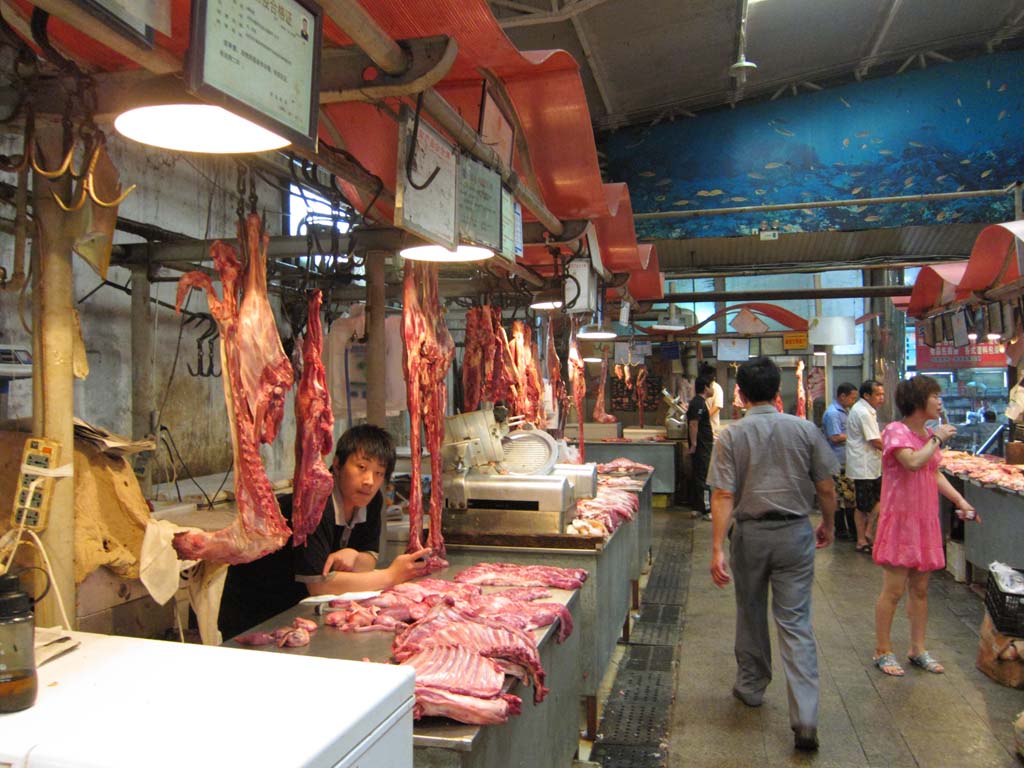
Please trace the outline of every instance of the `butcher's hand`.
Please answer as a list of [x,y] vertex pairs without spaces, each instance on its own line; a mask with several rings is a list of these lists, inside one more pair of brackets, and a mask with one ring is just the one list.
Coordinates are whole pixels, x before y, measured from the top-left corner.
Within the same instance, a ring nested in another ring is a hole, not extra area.
[[834,542],[834,526],[829,526],[822,522],[817,528],[815,532],[816,544],[817,549],[826,548]]
[[725,560],[724,552],[720,551],[713,551],[711,561],[710,570],[711,576],[715,584],[719,587],[725,587],[731,582],[731,578],[728,566]]
[[403,554],[396,557],[388,569],[391,573],[395,583],[401,583],[425,575],[427,564],[426,559],[432,554],[432,550],[427,547],[416,552]]
[[329,554],[323,568],[322,575],[327,576],[333,571],[349,572],[354,571],[359,552],[352,548],[345,548]]

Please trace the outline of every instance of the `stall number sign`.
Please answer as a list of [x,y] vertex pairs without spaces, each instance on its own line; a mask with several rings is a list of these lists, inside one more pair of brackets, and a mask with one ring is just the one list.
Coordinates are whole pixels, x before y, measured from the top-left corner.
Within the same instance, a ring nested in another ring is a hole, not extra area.
[[794,332],[783,334],[783,346],[784,350],[802,350],[808,347],[808,332]]
[[947,343],[930,348],[920,343],[916,348],[916,367],[918,371],[933,370],[945,370],[969,368],[984,368],[988,367],[1003,368],[1007,366],[1007,358],[1002,344],[991,342],[990,343],[972,344],[960,347]]

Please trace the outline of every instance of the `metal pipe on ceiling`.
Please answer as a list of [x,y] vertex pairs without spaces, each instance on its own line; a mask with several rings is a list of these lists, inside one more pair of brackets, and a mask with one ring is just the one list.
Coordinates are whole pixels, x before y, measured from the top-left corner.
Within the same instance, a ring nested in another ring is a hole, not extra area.
[[859,262],[828,262],[786,263],[754,268],[748,265],[737,265],[735,269],[720,267],[697,268],[685,270],[662,270],[666,282],[677,280],[702,279],[717,277],[736,277],[799,273],[808,274],[836,271],[856,270],[861,271],[885,269],[923,267],[939,263],[946,263],[954,261],[966,261],[968,257],[965,253],[953,255],[938,255],[930,257],[919,257],[911,260]]
[[825,200],[796,203],[755,205],[684,211],[660,211],[634,214],[635,220],[688,218],[743,213],[779,211],[818,208],[843,207],[939,201],[991,196],[1008,195],[1014,191],[1015,184],[1003,188],[943,193],[930,193],[917,195],[862,198],[839,200]]
[[826,299],[894,297],[911,295],[912,286],[871,286],[811,289],[724,291],[691,292],[685,293],[667,293],[661,301],[672,303],[678,302],[745,301],[761,301],[768,302],[791,299]]
[[[495,168],[522,204],[532,211],[554,236],[561,235],[564,227],[561,221],[545,206],[538,193],[531,189],[506,165],[493,148],[482,143],[477,133],[445,99],[433,89],[423,91],[423,105],[425,110],[467,152],[490,167]],[[401,47],[384,32],[376,22],[356,0],[327,0],[322,4],[328,16],[379,66],[389,74],[401,74],[408,66],[408,59]]]

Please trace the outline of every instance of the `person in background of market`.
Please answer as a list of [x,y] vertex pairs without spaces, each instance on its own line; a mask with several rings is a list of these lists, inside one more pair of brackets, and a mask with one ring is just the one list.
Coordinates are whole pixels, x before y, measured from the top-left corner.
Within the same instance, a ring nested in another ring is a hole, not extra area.
[[953,425],[941,424],[933,431],[925,426],[926,421],[937,418],[942,405],[939,383],[931,377],[918,375],[897,385],[896,404],[904,419],[888,424],[883,433],[883,463],[881,511],[873,555],[874,561],[883,568],[883,584],[875,609],[876,645],[873,662],[885,675],[902,676],[905,672],[892,650],[891,629],[895,610],[904,593],[908,593],[907,610],[910,622],[910,644],[908,659],[913,665],[932,673],[942,673],[944,668],[925,648],[925,638],[928,610],[928,585],[930,572],[945,567],[944,547],[938,508],[938,493],[951,500],[963,520],[977,518],[974,509],[939,471],[942,444],[957,432]]
[[835,398],[825,411],[822,420],[823,431],[840,465],[839,473],[834,477],[837,499],[836,524],[836,540],[851,540],[856,537],[854,516],[855,494],[853,483],[845,474],[847,436],[846,428],[849,411],[859,397],[856,385],[842,382],[837,388]]
[[[794,746],[802,751],[818,749],[819,681],[816,642],[810,620],[815,550],[832,544],[836,499],[833,478],[839,464],[820,430],[810,421],[776,411],[772,404],[781,380],[779,368],[765,356],[740,365],[737,375],[741,393],[749,408],[745,417],[720,435],[714,448],[708,482],[712,489],[712,551],[710,571],[715,584],[722,588],[734,580],[737,615],[735,645],[737,672],[733,695],[748,706],[759,707],[772,676],[771,645],[767,617],[769,585],[772,593],[772,608],[788,690],[790,724],[794,734]],[[815,530],[809,521],[816,493],[823,520]],[[733,517],[729,562],[727,566],[722,546]]]
[[700,370],[699,375],[705,377],[710,381],[713,392],[712,397],[708,399],[708,404],[712,433],[716,440],[720,431],[720,415],[721,411],[724,406],[724,393],[723,389],[716,379],[717,372],[715,368],[709,364],[704,364]]
[[[339,594],[352,591],[385,589],[424,574],[426,550],[397,556],[388,568],[377,569],[383,505],[382,485],[390,478],[396,459],[394,444],[386,431],[374,425],[358,425],[349,429],[339,438],[331,468],[335,483],[317,528],[309,535],[304,546],[293,546],[291,539],[279,550],[251,563],[230,567],[226,579],[219,620],[220,627],[225,636],[232,637],[289,608],[308,595]],[[282,503],[282,513],[291,520],[291,497]]]
[[699,376],[695,383],[695,395],[688,405],[687,414],[689,446],[688,451],[691,458],[691,497],[694,510],[707,520],[711,519],[704,501],[707,474],[714,443],[714,435],[711,427],[709,401],[713,394],[710,382],[705,376]]
[[866,380],[859,389],[860,398],[850,409],[846,427],[846,476],[854,482],[856,502],[854,515],[856,530],[856,551],[866,554],[871,554],[873,533],[877,519],[882,479],[882,442],[876,410],[885,402],[884,386],[876,380]]

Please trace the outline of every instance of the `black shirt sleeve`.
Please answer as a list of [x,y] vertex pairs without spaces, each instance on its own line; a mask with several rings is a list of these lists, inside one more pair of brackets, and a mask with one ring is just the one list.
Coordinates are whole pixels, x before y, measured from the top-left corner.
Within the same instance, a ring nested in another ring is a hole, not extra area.
[[703,414],[707,409],[707,404],[706,400],[703,396],[699,395],[693,398],[690,402],[687,409],[687,421],[700,421]]

